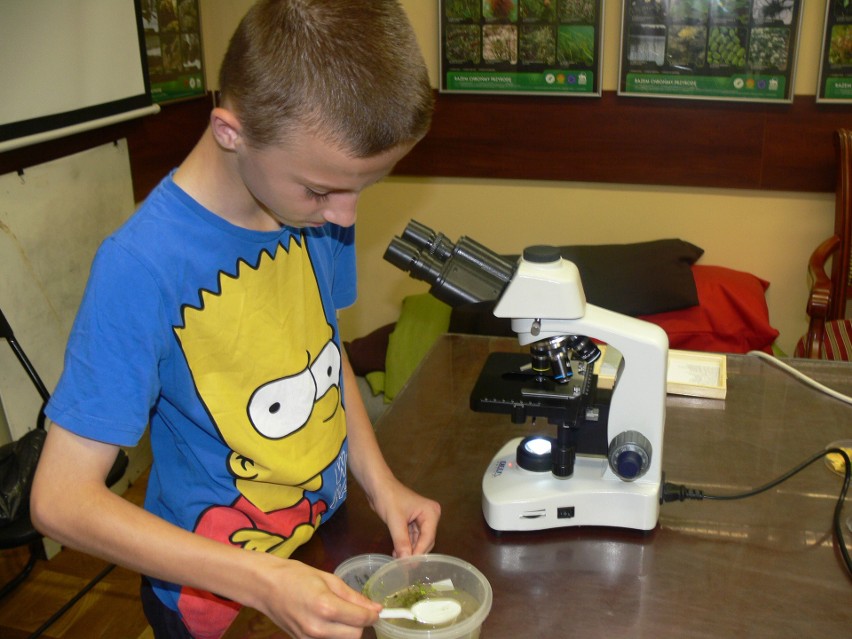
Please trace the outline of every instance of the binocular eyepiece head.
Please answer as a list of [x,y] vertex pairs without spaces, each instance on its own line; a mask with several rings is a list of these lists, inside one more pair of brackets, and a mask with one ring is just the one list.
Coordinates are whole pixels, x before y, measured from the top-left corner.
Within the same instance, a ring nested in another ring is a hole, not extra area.
[[431,285],[430,294],[454,307],[463,303],[492,301],[498,298],[514,273],[514,263],[471,239],[462,236],[455,244],[445,236],[415,221],[410,221],[401,237],[394,237],[385,251],[384,259],[406,272],[416,279],[425,281]]

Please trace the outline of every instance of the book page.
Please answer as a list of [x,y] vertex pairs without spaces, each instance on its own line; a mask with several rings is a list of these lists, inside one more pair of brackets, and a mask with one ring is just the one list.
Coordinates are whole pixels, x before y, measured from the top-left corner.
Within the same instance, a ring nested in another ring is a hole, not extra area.
[[668,374],[667,378],[669,382],[699,386],[707,386],[716,387],[721,385],[720,376],[720,368],[717,363],[682,359],[674,357],[670,357],[669,362]]

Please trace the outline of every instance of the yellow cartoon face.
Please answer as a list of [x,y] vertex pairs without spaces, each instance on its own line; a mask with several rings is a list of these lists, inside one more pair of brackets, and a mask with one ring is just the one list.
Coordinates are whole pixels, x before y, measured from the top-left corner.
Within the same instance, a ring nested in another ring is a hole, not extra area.
[[[308,424],[314,411],[321,413],[315,417],[324,423],[331,420],[339,407],[338,386],[341,362],[340,352],[333,342],[329,340],[312,361],[309,353],[300,371],[288,376],[268,382],[256,389],[249,400],[248,411],[250,421],[256,431],[263,436],[275,440],[283,438],[295,433]],[[315,404],[328,397],[321,408]],[[324,417],[323,408],[330,414]]]
[[234,277],[220,274],[220,292],[202,291],[200,307],[184,309],[184,327],[175,329],[200,397],[232,453],[227,461],[241,493],[263,510],[285,507],[302,496],[302,489],[317,490],[321,485],[320,473],[338,458],[346,434],[340,387],[341,356],[326,318],[308,250],[291,238],[288,250],[279,249],[275,258],[264,252],[255,269],[241,261]]

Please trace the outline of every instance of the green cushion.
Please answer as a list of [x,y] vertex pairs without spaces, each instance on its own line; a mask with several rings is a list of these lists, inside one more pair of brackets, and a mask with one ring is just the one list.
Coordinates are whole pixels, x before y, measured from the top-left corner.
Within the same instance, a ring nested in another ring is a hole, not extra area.
[[427,293],[404,297],[401,313],[393,331],[389,336],[386,360],[384,390],[386,402],[390,402],[404,386],[422,359],[439,336],[447,331],[450,321],[451,307]]
[[376,396],[384,392],[385,384],[385,371],[372,371],[365,374],[364,376],[369,386],[373,396]]

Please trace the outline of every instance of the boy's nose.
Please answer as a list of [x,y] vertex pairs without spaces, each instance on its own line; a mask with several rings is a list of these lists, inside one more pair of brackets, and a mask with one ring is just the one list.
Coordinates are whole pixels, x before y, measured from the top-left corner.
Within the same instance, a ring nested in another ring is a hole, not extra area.
[[324,219],[339,226],[346,227],[352,226],[356,220],[357,214],[356,210],[357,208],[358,194],[338,194],[338,197],[328,206],[324,212]]

